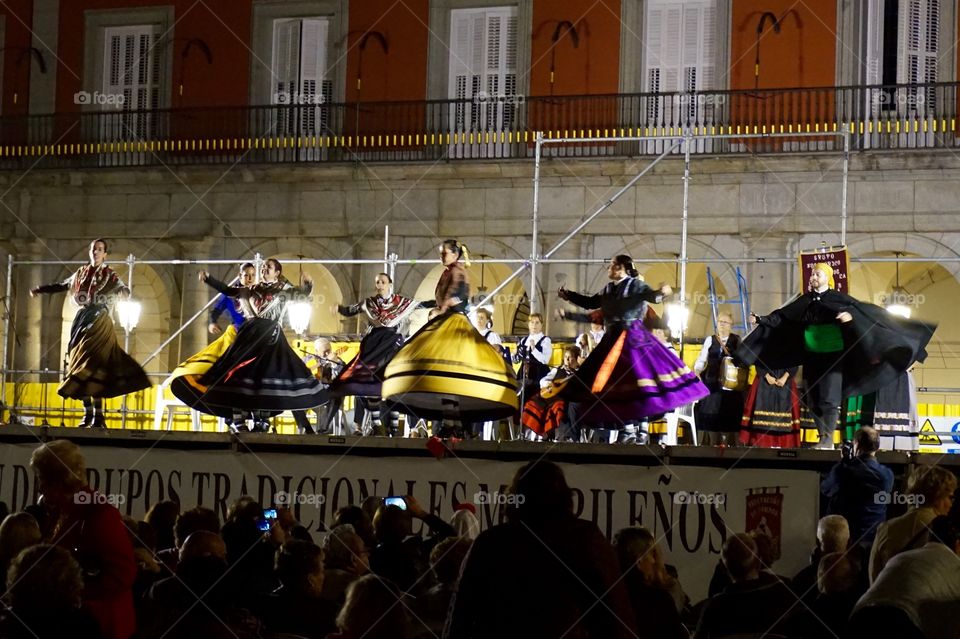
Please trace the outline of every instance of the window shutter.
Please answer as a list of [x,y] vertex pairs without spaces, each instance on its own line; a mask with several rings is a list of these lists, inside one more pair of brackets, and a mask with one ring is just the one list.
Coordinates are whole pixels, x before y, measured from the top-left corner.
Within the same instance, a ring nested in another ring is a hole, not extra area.
[[[936,82],[939,41],[940,0],[901,0],[898,51],[898,64],[897,81],[902,84],[918,84]],[[907,93],[912,99],[906,105],[908,109],[915,110],[921,106],[915,96],[922,95],[928,100],[935,99],[935,92],[931,89],[923,91],[908,88]],[[933,105],[926,104],[927,109]]]
[[[159,35],[159,27],[155,25],[128,25],[104,28],[103,76],[99,92],[106,97],[123,95],[122,105],[114,101],[95,104],[97,110],[111,109],[115,105],[122,111],[151,111],[160,108],[160,59],[156,49],[156,42]],[[113,125],[107,124],[106,134],[117,139],[148,139],[154,135],[152,113],[140,113],[121,116]]]
[[454,114],[456,130],[478,130],[481,126],[494,129],[512,124],[516,107],[496,100],[499,96],[515,95],[517,82],[517,49],[518,35],[517,12],[516,7],[491,7],[493,8],[455,10],[451,12],[451,32],[450,69],[448,94],[451,99],[474,101],[457,105]]

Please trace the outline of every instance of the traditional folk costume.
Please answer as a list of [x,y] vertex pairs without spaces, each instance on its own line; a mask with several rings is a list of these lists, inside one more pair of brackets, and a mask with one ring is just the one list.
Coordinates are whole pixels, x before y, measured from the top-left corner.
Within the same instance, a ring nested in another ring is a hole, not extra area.
[[575,403],[569,403],[559,397],[544,398],[542,393],[546,390],[549,395],[553,386],[574,375],[577,371],[562,365],[551,370],[540,382],[540,390],[525,402],[521,418],[521,424],[538,435],[548,437],[556,436],[562,441],[580,441],[580,435],[577,420],[579,406]]
[[[246,319],[239,301],[222,293],[208,313],[208,324],[216,324],[220,317],[226,312],[230,318],[231,323],[215,341],[177,366],[168,379],[168,383],[172,383],[173,379],[183,376],[192,376],[194,381],[207,372],[213,365],[229,348],[236,340],[238,331]],[[242,421],[243,416],[234,414],[235,421]]]
[[[800,448],[800,403],[796,380],[797,369],[767,369],[758,364],[756,377],[746,397],[742,419],[740,434],[741,443],[751,446],[771,448]],[[767,375],[779,380],[787,375],[786,383],[782,387],[768,382]]]
[[117,295],[129,293],[129,289],[109,266],[101,264],[97,266],[84,265],[64,281],[38,287],[35,292],[46,294],[67,292],[78,309],[72,324],[67,352],[67,365],[64,379],[58,388],[58,394],[65,398],[80,399],[84,402],[85,415],[81,426],[104,426],[102,399],[123,395],[151,387],[151,383],[141,366],[120,347],[110,315]]
[[207,284],[222,293],[238,300],[246,320],[238,332],[234,342],[201,376],[183,375],[171,381],[171,391],[183,402],[196,410],[228,418],[234,410],[255,411],[262,416],[289,410],[313,408],[327,401],[326,391],[289,345],[282,331],[281,322],[287,302],[298,295],[307,296],[312,290],[312,284],[297,288],[284,278],[274,282],[262,282],[251,288],[229,286],[209,276]]
[[920,424],[917,418],[916,403],[916,390],[912,374],[908,371],[898,376],[893,383],[878,389],[875,393],[847,398],[847,409],[844,439],[851,440],[856,429],[863,426],[872,426],[878,431],[881,450],[914,451],[919,450],[919,434]]
[[552,355],[552,343],[549,337],[542,332],[528,335],[518,342],[516,355],[513,362],[521,364],[518,375],[520,402],[521,406],[540,391],[540,381],[550,372],[549,361]]
[[723,358],[733,354],[740,343],[740,336],[732,333],[724,340],[717,335],[708,336],[705,340],[693,370],[701,374],[701,380],[710,392],[708,396],[699,401],[695,407],[697,429],[703,434],[702,443],[710,444],[711,434],[726,435],[739,433],[744,408],[744,397],[740,390],[724,388]]
[[350,306],[338,306],[338,310],[341,315],[351,317],[363,312],[369,320],[368,331],[361,341],[358,354],[346,366],[331,385],[331,392],[336,395],[355,395],[365,397],[376,397],[380,395],[384,367],[403,345],[403,336],[398,328],[416,310],[422,306],[416,301],[394,293],[387,297],[373,296]]
[[[758,363],[773,369],[792,368],[802,364],[807,396],[805,402],[817,423],[821,446],[832,446],[839,415],[839,407],[843,397],[870,393],[892,383],[915,362],[926,359],[925,347],[935,330],[935,325],[894,316],[881,307],[860,301],[829,288],[822,292],[811,291],[802,295],[758,321],[757,328],[746,337],[735,355],[743,366]],[[852,321],[842,324],[836,319],[840,312],[850,313]]]
[[602,309],[606,331],[601,341],[573,376],[555,386],[565,400],[582,403],[579,419],[583,423],[625,423],[668,412],[678,406],[692,402],[708,394],[707,390],[696,376],[682,361],[655,338],[644,326],[648,302],[658,302],[661,295],[637,278],[628,276],[618,281],[608,283],[600,293],[590,296],[567,291],[568,301],[585,309]]
[[469,291],[464,265],[456,262],[445,267],[436,288],[435,295],[437,307],[443,308],[448,300],[458,298],[460,303],[431,320],[409,339],[387,365],[382,390],[382,398],[421,418],[456,419],[467,422],[480,422],[508,417],[518,410],[516,375],[503,359],[499,350],[490,345],[470,323],[465,313]]

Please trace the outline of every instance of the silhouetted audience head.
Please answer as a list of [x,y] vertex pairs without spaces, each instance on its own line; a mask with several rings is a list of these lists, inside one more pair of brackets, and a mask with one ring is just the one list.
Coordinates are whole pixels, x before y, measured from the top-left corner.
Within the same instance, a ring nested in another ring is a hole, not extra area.
[[864,456],[873,455],[879,450],[880,446],[879,434],[873,427],[865,426],[857,430],[854,434],[853,442],[854,444],[854,454],[857,456]]
[[180,548],[185,540],[192,534],[199,531],[206,531],[219,534],[221,529],[219,517],[213,510],[206,508],[198,507],[183,512],[178,516],[174,528],[174,542],[176,548]]
[[918,505],[931,507],[940,515],[945,515],[949,513],[952,507],[958,483],[955,475],[947,469],[937,466],[922,466],[917,468],[913,475],[908,479],[907,492],[914,495],[923,496],[922,502],[918,499]]
[[846,550],[849,543],[850,533],[849,525],[845,517],[839,515],[833,514],[825,516],[819,520],[817,528],[817,538],[820,549],[824,553],[842,552]]
[[223,539],[218,534],[207,531],[197,531],[189,536],[180,548],[179,557],[181,564],[200,559],[213,558],[225,561],[227,556],[227,550]]
[[818,566],[817,583],[819,592],[825,594],[833,594],[850,592],[858,587],[860,567],[857,561],[844,552],[829,552],[822,557]]
[[390,581],[371,575],[353,581],[347,590],[346,601],[337,618],[337,625],[340,631],[352,638],[375,639],[408,639],[412,636],[410,623],[401,600],[402,594]]
[[26,548],[40,543],[42,539],[39,525],[33,516],[25,512],[21,512],[6,516],[0,525],[0,574],[5,575],[7,568],[15,557]]
[[[371,548],[376,545],[376,538],[372,522],[383,502],[382,498],[373,496],[366,498],[363,508],[356,506],[348,506],[338,509],[334,516],[333,527],[346,524],[352,526],[355,533]],[[372,511],[367,510],[372,506]]]
[[515,474],[508,490],[508,496],[512,498],[508,502],[506,513],[509,521],[541,522],[565,518],[573,514],[573,496],[561,468],[552,462],[539,460],[524,465]]
[[731,535],[725,542],[722,549],[722,560],[733,582],[737,583],[758,578],[760,563],[756,542],[749,534],[743,533]]
[[46,502],[57,509],[73,503],[75,494],[87,486],[85,458],[77,445],[66,440],[55,440],[44,444],[33,451],[30,464],[37,476],[39,492],[44,496]]
[[175,547],[174,530],[180,510],[179,504],[170,500],[158,502],[152,505],[144,517],[144,521],[151,525],[156,535],[156,541],[155,548],[159,550]]
[[369,552],[361,538],[355,532],[352,526],[344,524],[333,528],[324,539],[322,547],[325,554],[325,563],[327,568],[332,569],[343,570],[358,575],[366,574],[369,570]]
[[480,523],[475,514],[470,511],[465,509],[455,511],[450,522],[458,537],[473,541],[480,533]]
[[33,546],[23,551],[14,558],[6,575],[7,593],[12,610],[18,615],[34,616],[38,614],[55,615],[57,611],[70,610],[80,607],[83,584],[80,566],[67,550],[54,546],[42,544]]
[[775,541],[770,534],[760,529],[755,529],[748,533],[753,539],[756,545],[758,557],[761,565],[761,569],[771,570],[776,561],[780,559],[780,550]]
[[228,508],[226,516],[226,522],[235,522],[255,525],[263,515],[263,509],[257,501],[253,497],[247,496],[243,496],[239,498]]
[[448,537],[435,546],[430,554],[430,565],[439,584],[452,585],[457,581],[465,558],[471,547],[471,542],[464,538]]
[[673,584],[675,580],[667,571],[663,557],[663,553],[661,548],[652,532],[643,527],[629,527],[620,530],[615,535],[613,543],[619,562],[621,571],[625,573],[629,570],[635,568],[643,578],[646,585],[668,590]]
[[382,544],[393,544],[401,542],[412,533],[412,517],[409,512],[394,505],[384,505],[379,508],[374,518],[373,527],[377,541]]
[[292,540],[283,544],[277,552],[275,568],[277,579],[286,590],[315,597],[319,596],[323,586],[324,566],[323,551],[313,543],[297,540]]

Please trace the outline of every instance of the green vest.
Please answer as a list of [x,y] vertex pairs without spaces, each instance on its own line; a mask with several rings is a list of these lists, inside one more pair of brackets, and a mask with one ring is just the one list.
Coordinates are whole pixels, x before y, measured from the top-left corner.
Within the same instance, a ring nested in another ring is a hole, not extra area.
[[829,324],[812,324],[807,326],[804,330],[804,335],[805,349],[810,352],[817,353],[830,353],[842,351],[844,347],[843,338],[839,324],[831,323]]

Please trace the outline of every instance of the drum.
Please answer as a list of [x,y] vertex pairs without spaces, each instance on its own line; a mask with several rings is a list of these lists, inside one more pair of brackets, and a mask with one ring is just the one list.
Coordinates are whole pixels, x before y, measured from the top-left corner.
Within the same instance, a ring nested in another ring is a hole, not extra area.
[[724,356],[721,363],[722,381],[722,387],[726,390],[742,391],[746,390],[749,374],[749,369],[737,367],[731,356]]

